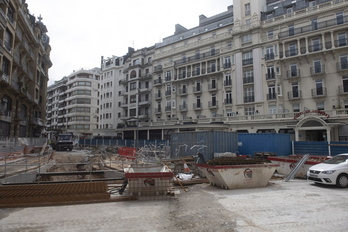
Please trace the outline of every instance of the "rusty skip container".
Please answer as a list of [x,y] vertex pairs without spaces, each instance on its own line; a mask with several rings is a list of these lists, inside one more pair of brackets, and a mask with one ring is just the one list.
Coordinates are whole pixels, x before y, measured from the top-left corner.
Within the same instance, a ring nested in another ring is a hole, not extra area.
[[276,169],[280,165],[274,164],[269,164],[259,164],[237,165],[218,165],[200,164],[196,164],[197,168],[205,174],[211,184],[218,186],[225,189],[235,189],[246,188],[265,187],[268,183]]

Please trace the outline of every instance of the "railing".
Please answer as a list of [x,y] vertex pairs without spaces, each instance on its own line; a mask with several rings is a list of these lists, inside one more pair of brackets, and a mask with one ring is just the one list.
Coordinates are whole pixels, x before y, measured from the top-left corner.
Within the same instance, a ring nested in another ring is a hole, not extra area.
[[244,96],[244,103],[248,103],[256,101],[255,100],[255,99],[254,95],[250,96]]
[[300,70],[298,69],[294,69],[296,70],[288,70],[287,73],[287,78],[289,79],[293,78],[297,78],[300,77]]
[[311,89],[311,92],[313,97],[317,97],[326,96],[327,94],[326,88],[322,88],[324,87],[320,88],[317,88]]
[[243,66],[248,65],[254,64],[253,63],[253,58],[248,58],[250,59],[244,59],[242,60],[242,64]]
[[276,100],[277,98],[277,94],[275,93],[269,93],[271,94],[267,94],[267,100]]
[[293,29],[294,30],[289,30],[281,32],[278,34],[279,38],[283,38],[297,35],[313,31],[330,27],[335,26],[341,24],[347,23],[348,21],[348,16],[344,16],[341,22],[337,19],[333,19],[321,22],[318,22],[316,26],[312,25],[310,25]]
[[316,66],[310,67],[310,71],[311,75],[316,75],[325,73],[325,66],[323,65],[319,65],[321,66]]
[[232,80],[224,80],[224,86],[231,86],[232,84]]
[[247,84],[255,82],[254,81],[254,76],[246,76],[248,77],[244,77],[243,80],[243,84]]
[[228,99],[224,99],[224,103],[225,105],[229,105],[233,104],[232,98],[226,98]]
[[294,99],[298,99],[302,98],[302,94],[301,90],[297,90],[299,91],[289,91],[288,94],[288,99],[290,100]]

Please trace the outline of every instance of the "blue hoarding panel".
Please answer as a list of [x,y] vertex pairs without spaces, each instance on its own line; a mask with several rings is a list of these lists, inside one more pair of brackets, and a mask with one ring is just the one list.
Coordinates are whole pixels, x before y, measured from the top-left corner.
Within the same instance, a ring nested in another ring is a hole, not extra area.
[[240,155],[253,155],[257,152],[268,152],[275,153],[279,156],[286,156],[291,154],[291,145],[290,134],[260,133],[239,133],[238,136],[239,147],[238,148]]

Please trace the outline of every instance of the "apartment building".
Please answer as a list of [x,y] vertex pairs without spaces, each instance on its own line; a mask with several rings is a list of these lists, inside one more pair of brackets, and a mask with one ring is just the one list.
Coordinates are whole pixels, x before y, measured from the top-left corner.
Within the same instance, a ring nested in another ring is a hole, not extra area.
[[[300,141],[347,141],[348,105],[348,53],[347,28],[348,0],[262,0],[258,1],[244,0],[235,0],[226,11],[211,17],[199,16],[199,26],[189,29],[177,24],[173,35],[164,38],[163,42],[156,44],[152,60],[153,68],[148,75],[152,75],[151,92],[150,120],[142,121],[137,120],[136,128],[124,127],[116,131],[124,135],[127,131],[133,130],[133,137],[141,139],[169,139],[172,132],[207,130],[222,130],[243,133],[287,133],[292,135],[293,140]],[[122,118],[125,123],[138,114],[124,114]],[[128,109],[130,104],[124,101],[124,108]],[[126,138],[132,136],[128,131]]]
[[52,130],[68,132],[81,136],[89,136],[93,134],[98,127],[99,104],[100,74],[100,68],[93,68],[95,69],[86,70],[82,69],[77,71],[73,71],[73,73],[59,81],[48,87],[47,118],[47,130]]
[[46,97],[48,77],[48,70],[52,65],[50,58],[50,54],[51,48],[49,44],[49,39],[46,26],[42,23],[42,17],[37,18],[29,13],[28,6],[25,1],[19,0],[5,0],[0,2],[0,85],[0,136],[9,137],[36,137],[40,136],[45,126],[46,112]]
[[120,82],[125,76],[123,72],[124,64],[124,60],[126,56],[122,57],[113,56],[105,59],[102,56],[101,64],[100,87],[100,94],[99,115],[98,130],[96,130],[94,134],[106,137],[116,137],[115,130],[119,127],[124,127],[123,121],[121,120],[121,116],[123,112],[121,106],[121,97],[123,93],[120,89]]

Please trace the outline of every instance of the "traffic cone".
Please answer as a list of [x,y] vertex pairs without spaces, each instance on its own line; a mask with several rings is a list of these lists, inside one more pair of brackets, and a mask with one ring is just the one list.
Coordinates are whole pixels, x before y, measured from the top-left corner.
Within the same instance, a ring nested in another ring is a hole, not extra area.
[[186,173],[190,172],[190,169],[185,161],[184,162],[184,173]]

